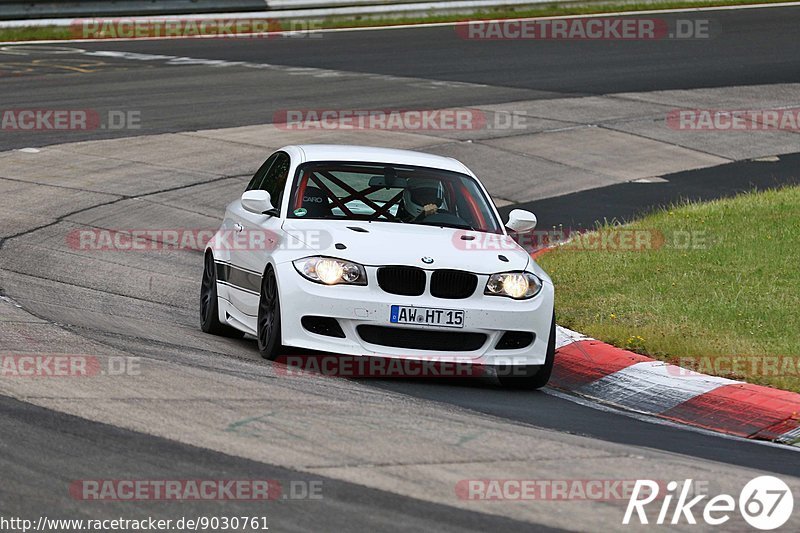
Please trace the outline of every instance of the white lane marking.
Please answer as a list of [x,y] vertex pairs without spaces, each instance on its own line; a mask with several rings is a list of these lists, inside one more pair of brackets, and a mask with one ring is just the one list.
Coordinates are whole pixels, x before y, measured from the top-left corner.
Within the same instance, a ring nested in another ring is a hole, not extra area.
[[172,66],[198,65],[223,68],[230,67],[237,67],[262,70],[270,70],[293,75],[311,76],[317,78],[348,78],[365,79],[395,83],[399,83],[418,88],[431,89],[478,88],[489,88],[489,85],[474,83],[443,80],[432,80],[419,78],[309,67],[303,67],[242,61],[219,60],[170,55],[117,51],[96,51],[70,47],[3,46],[0,52],[15,55],[58,54],[77,54],[95,57],[110,58],[135,61],[157,61]]
[[17,308],[22,309],[22,306],[9,297],[7,296],[0,296],[0,302],[4,302],[9,304]]
[[12,55],[51,54],[69,54],[80,53],[84,51],[83,49],[73,47],[57,46],[44,46],[34,45],[28,46],[29,42],[22,42],[24,43],[10,46],[4,46],[0,48],[0,52]]
[[658,361],[647,361],[634,364],[577,389],[576,393],[621,406],[634,411],[652,414],[659,414],[698,396],[712,391],[722,386],[741,382],[719,377],[690,372],[677,366]]
[[669,180],[657,176],[653,176],[655,177],[650,177],[642,178],[631,180],[631,183],[649,184],[656,183],[665,183]]
[[418,78],[366,73],[310,67],[302,67],[241,61],[218,60],[169,55],[151,54],[117,51],[94,51],[75,49],[86,56],[138,61],[156,61],[172,66],[199,65],[222,68],[235,67],[275,71],[291,75],[308,76],[319,78],[353,78],[400,83],[418,88],[437,89],[472,88],[488,88],[488,85],[464,82],[432,80]]
[[[623,11],[603,13],[498,19],[473,19],[484,21],[498,20],[509,21],[520,21],[558,19],[571,19],[662,14],[736,10],[778,8],[799,6],[800,2],[773,3],[726,6],[694,7],[632,11]],[[413,23],[379,26],[344,28],[315,29],[312,33],[324,33],[391,30],[415,28],[441,27],[454,26],[469,21],[444,22]],[[87,19],[39,19],[37,20],[9,21],[0,21],[0,28],[11,27],[11,23],[21,24],[26,23],[41,26],[69,26],[78,21],[82,22]],[[220,18],[226,19],[239,18],[280,18],[280,11],[265,12],[231,13],[223,13],[199,15],[193,17],[205,17],[209,19]],[[168,38],[158,37],[120,38],[113,39],[114,42],[122,42],[131,41],[218,38],[217,36],[199,36],[172,37]],[[47,40],[23,41],[28,44],[54,44],[66,42],[97,42],[97,39],[56,39]],[[250,38],[269,34],[263,32],[229,37],[231,38]],[[271,32],[275,35],[306,32]],[[13,44],[21,41],[0,42],[0,45]],[[164,16],[154,16],[151,18],[164,20]],[[147,17],[132,17],[144,21]],[[183,19],[190,15],[174,17]]]

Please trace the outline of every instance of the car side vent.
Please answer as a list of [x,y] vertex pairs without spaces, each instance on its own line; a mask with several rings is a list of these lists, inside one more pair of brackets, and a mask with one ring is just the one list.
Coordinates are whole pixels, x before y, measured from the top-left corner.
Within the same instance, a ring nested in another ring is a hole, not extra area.
[[366,229],[361,227],[355,226],[348,226],[347,228],[355,232],[364,233],[369,233],[369,230]]

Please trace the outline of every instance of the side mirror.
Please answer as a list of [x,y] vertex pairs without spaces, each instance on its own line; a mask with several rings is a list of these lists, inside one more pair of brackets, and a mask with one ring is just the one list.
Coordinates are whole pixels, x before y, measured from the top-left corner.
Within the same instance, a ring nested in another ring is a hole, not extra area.
[[260,214],[268,214],[272,216],[277,216],[277,210],[272,206],[271,199],[269,192],[262,190],[251,190],[243,193],[241,200],[242,207],[249,212]]
[[509,219],[506,225],[507,228],[516,233],[522,233],[533,230],[537,224],[537,219],[534,214],[528,211],[519,209],[514,209],[509,214]]

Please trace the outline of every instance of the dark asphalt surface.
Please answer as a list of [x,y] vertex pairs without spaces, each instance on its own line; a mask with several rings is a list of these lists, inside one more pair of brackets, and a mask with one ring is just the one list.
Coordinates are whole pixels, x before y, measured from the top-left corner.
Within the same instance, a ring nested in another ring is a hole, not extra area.
[[797,81],[800,70],[800,44],[796,38],[798,8],[785,8],[627,16],[631,18],[662,18],[671,26],[676,19],[709,20],[710,39],[617,41],[464,40],[452,26],[371,31],[324,33],[321,38],[279,38],[265,40],[228,40],[222,45],[209,39],[176,41],[166,44],[161,41],[91,45],[86,48],[174,54],[203,58],[261,62],[485,84],[509,88],[579,95],[789,82]]
[[732,196],[750,190],[763,190],[788,185],[800,185],[800,154],[781,155],[779,161],[741,161],[718,166],[676,173],[662,177],[663,181],[648,183],[626,182],[608,186],[500,208],[501,216],[506,217],[509,211],[515,208],[528,209],[537,215],[539,229],[550,229],[557,226],[578,230],[594,227],[596,222],[625,222],[646,214],[655,209],[687,201],[705,201]]
[[[112,50],[331,69],[487,85],[432,89],[395,79],[303,77],[277,72],[266,85],[261,71],[242,67],[174,66],[159,60],[97,59],[77,53],[0,49],[0,109],[32,107],[141,110],[143,130],[0,134],[0,150],[80,140],[268,123],[276,110],[290,108],[440,107],[619,92],[792,82],[800,80],[800,42],[797,38],[798,8],[664,15],[668,18],[708,17],[719,32],[712,40],[636,42],[471,42],[460,39],[451,27],[324,34],[322,39],[208,40],[80,43],[83,50]],[[131,505],[91,508],[68,497],[68,482],[85,477],[159,477],[308,479],[301,474],[87,421],[0,397],[0,470],[0,515],[32,516],[47,508],[66,517],[131,514]],[[372,386],[468,408],[534,426],[667,451],[788,475],[800,475],[800,461],[792,450],[757,445],[645,422],[621,414],[597,410],[542,393],[516,393],[502,390],[490,383],[375,381]],[[325,516],[326,529],[441,530],[530,529],[530,525],[441,506],[326,479],[324,501],[273,502],[269,505],[227,503],[218,509],[213,504],[140,506],[135,510],[169,518],[194,514],[256,514],[265,510],[276,530],[313,530]],[[542,227],[560,224],[585,227],[604,217],[625,219],[650,208],[683,198],[713,198],[752,188],[797,181],[800,156],[783,156],[780,163],[742,163],[666,176],[667,183],[617,185],[523,205],[538,213]],[[537,394],[535,411],[517,397],[522,394]]]
[[[4,429],[0,442],[0,517],[29,519],[36,523],[41,512],[50,519],[142,519],[149,517],[166,520],[195,519],[202,517],[264,517],[271,531],[316,531],[324,521],[326,531],[486,531],[497,528],[503,531],[554,530],[545,527],[470,511],[453,512],[451,508],[332,479],[297,472],[137,433],[59,413],[0,396],[0,426]],[[81,480],[274,480],[281,486],[281,496],[267,501],[84,501],[70,492],[70,485]],[[307,486],[314,487],[321,499],[299,499]]]
[[97,109],[104,117],[108,110],[132,110],[142,113],[142,130],[63,132],[35,132],[0,135],[0,150],[78,140],[268,123],[277,110],[319,108],[434,108],[507,102],[517,100],[641,91],[795,82],[800,78],[800,42],[797,37],[798,7],[652,15],[674,25],[676,19],[708,19],[712,38],[683,40],[606,41],[464,40],[451,26],[381,31],[355,31],[266,39],[206,39],[79,43],[67,45],[89,51],[116,51],[339,70],[351,72],[483,84],[487,87],[441,87],[437,89],[393,79],[306,77],[275,72],[267,78],[262,71],[240,67],[175,66],[154,58],[133,60],[54,52],[53,47],[0,47],[0,108],[33,108]]

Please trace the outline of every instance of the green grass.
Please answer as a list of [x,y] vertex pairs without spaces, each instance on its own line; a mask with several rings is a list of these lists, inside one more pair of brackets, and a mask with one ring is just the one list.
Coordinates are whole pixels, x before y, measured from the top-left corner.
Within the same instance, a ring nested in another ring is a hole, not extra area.
[[[603,226],[600,231],[651,230],[664,238],[662,246],[643,251],[557,249],[539,259],[556,284],[556,309],[560,324],[611,344],[706,372],[800,392],[800,187],[743,194],[733,198],[704,203],[679,205],[653,214],[624,227]],[[749,368],[761,355],[791,366],[775,371]],[[726,366],[716,372],[709,362],[740,355],[739,363],[748,363],[732,372]],[[694,235],[693,246],[684,246],[688,234]]]
[[[427,14],[419,15],[378,17],[356,16],[329,18],[322,21],[313,28],[336,28],[359,27],[441,22],[450,22],[490,18],[491,19],[571,15],[617,12],[631,12],[647,10],[726,6],[781,2],[781,0],[656,0],[651,2],[611,2],[599,1],[571,4],[573,5],[553,4],[520,8],[504,7],[476,12],[443,14],[434,12]],[[45,26],[4,29],[0,29],[0,42],[9,42],[39,40],[61,40],[75,38],[74,32],[68,27]],[[284,28],[303,28],[301,21],[281,20]],[[269,19],[269,12],[265,12],[263,16]]]
[[61,40],[75,38],[69,27],[62,27],[48,26],[46,27],[34,27],[8,28],[0,29],[0,42],[11,42],[37,40]]

